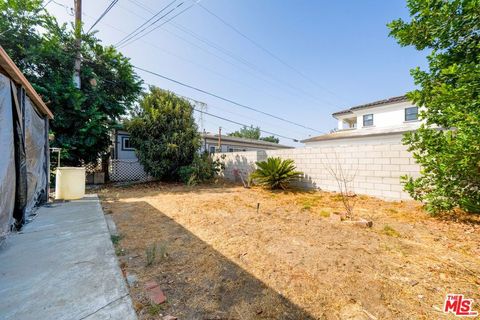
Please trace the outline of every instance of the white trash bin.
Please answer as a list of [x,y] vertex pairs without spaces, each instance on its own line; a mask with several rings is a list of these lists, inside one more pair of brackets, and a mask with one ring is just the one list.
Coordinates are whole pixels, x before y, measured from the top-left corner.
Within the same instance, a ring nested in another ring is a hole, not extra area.
[[58,167],[56,170],[56,178],[55,195],[55,199],[71,200],[84,198],[85,192],[85,182],[86,176],[84,167]]

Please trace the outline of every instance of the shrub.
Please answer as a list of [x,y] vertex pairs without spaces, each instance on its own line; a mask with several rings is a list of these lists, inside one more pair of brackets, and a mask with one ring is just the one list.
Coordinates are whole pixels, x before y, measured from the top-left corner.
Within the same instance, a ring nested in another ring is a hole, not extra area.
[[139,103],[140,107],[137,115],[125,123],[127,131],[129,131],[131,144],[136,150],[136,155],[147,173],[160,180],[177,180],[179,176],[179,169],[192,163],[200,146],[200,138],[193,114],[193,107],[190,102],[168,91],[154,87],[150,87],[150,92],[145,94]]
[[288,159],[284,160],[278,157],[270,157],[265,161],[257,162],[256,164],[258,168],[251,174],[251,176],[255,182],[261,185],[266,186],[272,189],[286,189],[287,185],[294,179],[299,178],[302,174],[302,172],[297,171],[293,160]]
[[211,181],[224,167],[224,163],[222,161],[225,157],[223,154],[222,159],[218,159],[214,160],[208,153],[204,153],[201,155],[195,155],[193,162],[187,166],[182,166],[179,170],[179,175],[181,180],[188,185],[195,185],[199,183]]
[[480,67],[479,25],[480,17],[479,2],[475,0],[455,1],[442,1],[408,0],[407,4],[412,18],[408,21],[401,19],[395,20],[388,25],[391,31],[390,35],[396,38],[401,46],[413,46],[418,50],[428,53],[428,66],[422,69],[418,67],[410,71],[418,88],[407,95],[414,104],[420,107],[420,118],[423,122],[420,128],[405,135],[404,143],[408,146],[416,161],[422,168],[421,175],[417,177],[409,176],[404,177],[405,189],[413,198],[425,202],[427,210],[435,215],[459,207],[468,212],[480,213],[480,106],[479,102],[480,82]]

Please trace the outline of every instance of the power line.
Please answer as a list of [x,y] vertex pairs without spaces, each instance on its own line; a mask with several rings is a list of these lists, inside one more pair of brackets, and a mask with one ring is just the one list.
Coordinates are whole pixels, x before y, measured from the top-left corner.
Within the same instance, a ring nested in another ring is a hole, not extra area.
[[[145,40],[141,41],[156,48],[168,54],[202,68],[218,75],[219,76],[224,78],[228,80],[237,82],[251,89],[257,89],[264,90],[261,88],[256,88],[234,79],[226,76],[216,71],[185,58],[177,55],[162,48],[157,45],[152,43]],[[215,107],[229,113],[246,118],[253,120],[257,120],[250,117],[232,112],[225,109],[219,108],[221,107],[213,106]],[[107,23],[103,23],[107,26],[122,33],[127,34],[125,31],[118,28]],[[205,51],[213,55],[226,62],[230,61],[225,60],[221,57],[214,54],[208,51]],[[93,20],[95,18],[84,12],[83,13],[84,15]],[[267,92],[271,96],[282,101],[282,99]],[[304,134],[296,130],[290,130],[299,134]],[[185,98],[196,101],[195,99],[189,97],[185,97]],[[265,122],[272,126],[277,126],[270,123]],[[204,48],[198,47],[202,50]],[[148,85],[152,84],[144,83]],[[118,6],[122,7],[121,5]]]
[[[203,111],[197,109],[193,107],[194,110],[201,113],[208,115],[215,118],[221,119],[221,120],[236,124],[242,126],[246,127],[250,127],[250,126],[233,120],[219,116]],[[291,140],[295,142],[297,142],[300,140],[295,138],[285,136],[272,132],[260,129],[259,130],[259,131],[265,133],[279,137]]]
[[50,0],[48,1],[43,5],[41,9],[45,9],[46,5],[47,7],[49,3],[50,4],[53,0]]
[[[262,77],[247,71],[248,73],[269,83],[274,86],[281,87],[283,90],[288,91],[295,96],[307,98],[316,104],[323,105],[329,105],[330,107],[337,108],[336,105],[327,99],[323,98],[321,99],[307,91],[299,87],[295,86],[281,78],[280,78],[269,72],[264,70],[259,66],[236,54],[232,51],[196,33],[192,30],[186,27],[173,22],[171,25],[182,32],[187,34],[211,48],[216,50],[230,58],[242,64],[251,70],[262,76]],[[188,40],[177,34],[167,29],[163,29],[163,30],[184,41],[236,67],[232,62],[228,61]],[[153,14],[153,10],[137,1],[129,0],[132,3],[144,10]]]
[[45,7],[50,3],[52,2],[58,6],[64,7],[68,15],[73,16],[74,16],[74,12],[73,14],[74,9],[73,8],[63,4],[56,2],[58,1],[53,0],[51,1],[45,5]]
[[269,55],[282,64],[288,68],[292,70],[303,78],[316,86],[333,95],[343,100],[343,98],[339,97],[336,93],[322,86],[299,70],[284,60],[279,57],[256,41],[251,38],[234,26],[224,19],[207,8],[201,4],[198,4],[198,6],[211,15],[238,34]]
[[[242,123],[223,117],[213,114],[207,112],[203,110],[200,110],[192,106],[193,110],[197,111],[197,112],[211,116],[231,123],[245,127],[250,127],[253,125],[249,125]],[[293,140],[291,141],[297,142],[300,140],[295,138],[285,136],[277,133],[261,129],[258,127],[260,132],[266,133],[269,134],[283,138]],[[190,97],[174,93],[178,96],[190,101],[195,105],[197,104],[204,105],[208,106],[208,104]],[[147,84],[151,86],[153,85],[149,84]]]
[[141,35],[135,39],[133,39],[127,43],[121,45],[123,46],[120,47],[124,47],[142,38],[161,27],[167,23],[174,19],[178,16],[182,14],[191,8],[196,4],[202,0],[196,0],[193,4],[189,6],[175,15],[171,17],[171,18],[157,26],[145,33]]
[[[228,110],[224,108],[222,108],[216,105],[211,105],[193,98],[176,93],[175,92],[176,95],[188,100],[194,103],[195,104],[201,104],[203,105],[212,107],[220,110],[220,111],[229,113],[232,115],[244,118],[249,120],[253,120],[255,122],[259,120],[255,118],[254,118]],[[262,124],[266,124],[270,126],[279,128],[278,124],[274,124],[267,122],[262,122]],[[289,131],[294,132],[297,134],[303,135],[305,133],[295,130],[291,130]],[[155,85],[145,83],[150,86],[154,86]]]
[[99,17],[88,30],[87,33],[89,33],[103,18],[116,4],[119,0],[113,0],[109,5]]
[[277,116],[240,103],[236,102],[232,100],[207,91],[182,82],[162,75],[136,66],[132,66],[135,68],[142,71],[156,76],[169,81],[183,86],[197,91],[211,96],[216,98],[230,103],[246,109],[254,111],[262,114],[282,121],[288,123],[313,131],[320,133],[324,133],[320,131],[292,121],[282,118]]
[[[115,44],[115,48],[119,46],[123,43],[127,42],[135,36],[139,34],[149,27],[154,24],[157,20],[150,25],[139,31],[138,30],[143,27],[152,20],[159,15],[174,3],[177,1],[173,0],[159,11],[153,15],[150,19],[147,20],[141,25],[127,35]],[[171,10],[164,15],[159,18],[160,19],[161,19],[167,15],[174,10]],[[182,1],[182,3],[180,5],[184,3]]]
[[152,12],[152,10],[150,9],[145,5],[139,1],[134,0],[130,0],[128,1],[139,7],[145,10],[145,11]]
[[[172,23],[171,25],[181,31],[188,34],[198,40],[206,44],[206,45],[219,51],[233,59],[243,64],[254,71],[272,80],[283,87],[293,92],[297,92],[301,96],[308,97],[312,101],[318,104],[326,103],[332,107],[337,108],[337,106],[331,102],[325,99],[320,99],[311,93],[291,84],[281,78],[276,77],[275,75],[269,72],[264,70],[255,64],[237,55],[230,50],[223,47],[217,43],[213,42],[189,29],[176,23]],[[165,31],[169,32],[168,30]]]

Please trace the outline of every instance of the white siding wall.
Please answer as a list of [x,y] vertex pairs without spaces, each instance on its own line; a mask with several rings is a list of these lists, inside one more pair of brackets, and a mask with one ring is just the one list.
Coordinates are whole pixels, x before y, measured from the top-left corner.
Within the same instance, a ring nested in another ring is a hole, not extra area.
[[297,184],[302,187],[320,189],[331,191],[338,191],[336,180],[331,175],[325,167],[331,166],[335,163],[339,163],[348,174],[352,175],[356,172],[353,184],[354,192],[390,200],[410,199],[409,195],[404,192],[400,180],[401,176],[407,174],[417,177],[421,169],[415,162],[411,155],[401,143],[393,142],[375,145],[365,144],[334,146],[309,147],[303,148],[259,151],[255,152],[225,153],[225,161],[226,167],[222,175],[229,180],[238,180],[238,170],[245,175],[253,170],[256,161],[261,161],[269,157],[277,157],[294,160],[298,170],[304,172],[304,178]]
[[129,138],[129,134],[125,133],[126,134],[119,133],[117,134],[116,149],[117,155],[117,159],[122,160],[137,160],[137,158],[134,150],[132,149],[124,149],[122,143],[123,143],[123,139]]

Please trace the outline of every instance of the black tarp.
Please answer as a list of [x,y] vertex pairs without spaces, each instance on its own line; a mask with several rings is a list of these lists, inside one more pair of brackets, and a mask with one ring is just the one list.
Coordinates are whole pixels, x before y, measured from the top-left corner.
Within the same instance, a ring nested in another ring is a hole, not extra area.
[[35,212],[35,207],[47,201],[49,171],[48,162],[48,119],[39,113],[22,88],[15,85],[7,76],[0,74],[0,200],[0,238],[4,238],[13,227],[20,229]]
[[0,239],[5,237],[8,233],[13,223],[13,212],[15,204],[16,176],[16,172],[15,165],[13,115],[11,90],[10,83],[10,79],[0,74],[0,161]]
[[25,96],[24,111],[25,142],[26,160],[27,182],[27,199],[25,211],[25,221],[34,213],[34,208],[46,200],[47,184],[47,161],[45,149],[47,144],[46,123],[46,119],[38,114],[29,98]]
[[27,178],[26,159],[25,144],[24,121],[23,111],[24,107],[24,93],[23,89],[17,89],[13,82],[11,82],[12,105],[13,111],[13,134],[14,138],[15,160],[16,179],[15,204],[13,214],[16,229],[20,229],[25,222],[25,211],[27,200]]

